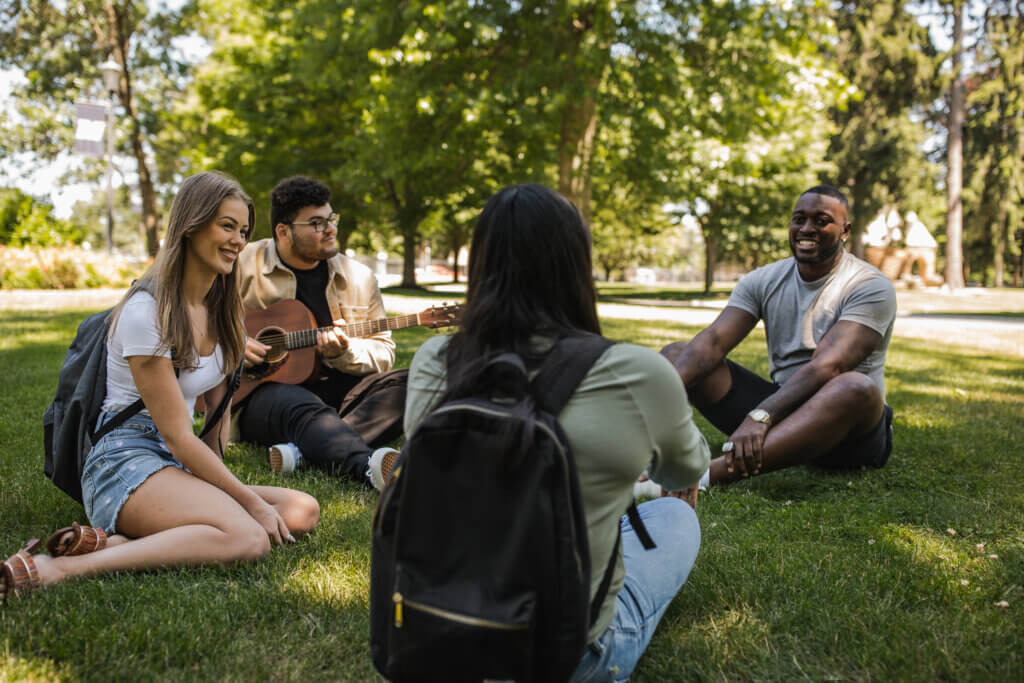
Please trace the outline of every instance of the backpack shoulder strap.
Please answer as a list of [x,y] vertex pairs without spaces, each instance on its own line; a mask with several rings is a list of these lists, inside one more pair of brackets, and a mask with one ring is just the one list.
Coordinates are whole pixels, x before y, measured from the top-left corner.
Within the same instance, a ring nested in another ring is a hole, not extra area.
[[[143,399],[139,398],[133,403],[121,410],[111,419],[105,423],[100,429],[95,431],[91,437],[92,442],[94,443],[114,429],[120,426],[131,417],[139,413],[144,407]],[[88,425],[88,430],[93,431],[93,425]]]
[[556,416],[566,404],[579,384],[596,361],[614,342],[595,334],[583,333],[560,339],[549,353],[531,384],[535,399],[542,409]]
[[[608,591],[618,560],[622,537],[621,529],[619,530],[610,557],[600,584],[597,591],[594,595],[590,607],[590,625],[592,626],[595,622]],[[644,524],[634,500],[627,509],[627,515],[633,528],[645,550],[650,550],[657,547]]]

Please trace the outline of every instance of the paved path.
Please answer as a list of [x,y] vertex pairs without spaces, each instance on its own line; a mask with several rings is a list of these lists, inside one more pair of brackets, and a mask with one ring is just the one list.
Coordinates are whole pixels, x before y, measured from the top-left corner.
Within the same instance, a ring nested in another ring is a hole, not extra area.
[[[983,350],[1024,356],[1024,318],[989,316],[958,316],[922,314],[898,315],[894,329],[894,336],[969,346]],[[724,302],[717,306],[684,307],[676,305],[659,306],[612,303],[598,303],[599,317],[641,321],[662,320],[703,327],[709,324],[717,317]],[[444,299],[393,297],[384,295],[387,311],[405,314],[418,312],[427,307],[444,303]]]
[[[913,314],[898,316],[893,334],[902,337],[968,346],[983,350],[1024,357],[1024,318],[992,316],[957,316],[933,314]],[[112,306],[124,292],[120,289],[92,289],[88,290],[0,290],[0,310],[50,310],[64,308],[97,309]],[[633,320],[662,320],[703,327],[709,323],[719,314],[719,306],[710,305],[694,306],[674,304],[657,306],[620,303],[599,303],[598,308],[600,317]],[[385,306],[389,312],[405,314],[414,313],[434,305],[449,303],[454,299],[391,296],[384,294]]]

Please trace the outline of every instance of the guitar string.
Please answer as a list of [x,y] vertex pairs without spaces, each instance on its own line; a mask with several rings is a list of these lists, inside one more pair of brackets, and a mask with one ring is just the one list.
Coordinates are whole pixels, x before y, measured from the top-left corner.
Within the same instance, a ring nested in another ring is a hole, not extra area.
[[[386,330],[398,329],[402,326],[413,326],[417,324],[417,313],[404,316],[399,316],[378,320],[347,324],[342,326],[347,336],[358,337]],[[308,341],[310,345],[315,344],[315,333],[332,329],[334,327],[321,327],[309,330],[299,330],[282,334],[278,333],[260,338],[261,342],[272,346],[278,344],[284,343],[290,339],[294,341],[298,337],[301,342],[301,336],[309,336]]]

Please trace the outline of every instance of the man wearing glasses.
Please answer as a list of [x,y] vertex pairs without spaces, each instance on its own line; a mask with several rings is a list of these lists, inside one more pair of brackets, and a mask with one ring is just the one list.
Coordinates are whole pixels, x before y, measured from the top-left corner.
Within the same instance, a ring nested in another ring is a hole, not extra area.
[[[306,465],[367,484],[372,449],[389,443],[401,435],[407,370],[390,371],[395,359],[395,345],[388,330],[363,338],[349,338],[336,328],[316,335],[321,375],[299,386],[266,381],[241,402],[234,436],[269,448],[268,458],[273,471],[286,474]],[[241,293],[245,309],[263,309],[283,299],[297,299],[311,311],[319,328],[386,317],[381,292],[370,269],[340,253],[337,246],[337,215],[332,211],[328,186],[316,180],[297,175],[283,180],[272,190],[270,216],[272,238],[250,243],[239,259]],[[250,337],[246,345],[246,365],[261,364],[270,348]]]

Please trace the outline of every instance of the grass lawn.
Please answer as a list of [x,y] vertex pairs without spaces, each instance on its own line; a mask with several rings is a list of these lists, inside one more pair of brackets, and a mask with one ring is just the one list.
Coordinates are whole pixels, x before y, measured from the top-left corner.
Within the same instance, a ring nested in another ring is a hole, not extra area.
[[[830,473],[800,468],[713,491],[699,501],[704,543],[693,574],[668,611],[633,680],[1024,680],[1024,494],[1020,446],[1024,441],[1024,359],[897,338],[889,351],[888,400],[895,408],[895,451],[887,468],[877,472]],[[173,570],[73,580],[0,607],[0,680],[107,680],[170,679],[231,680],[375,680],[367,646],[370,527],[376,495],[358,486],[305,471],[287,481],[320,499],[322,523],[310,537],[272,552],[264,562],[238,568]],[[5,379],[0,401],[0,551],[5,558],[33,536],[42,537],[74,520],[85,522],[84,511],[42,476],[41,416],[55,389],[58,369],[83,311],[30,312],[0,311],[0,371]],[[653,347],[694,334],[698,329],[656,322],[605,321],[606,335]],[[232,446],[227,463],[245,482],[276,484],[257,448]],[[763,336],[754,336],[737,350],[733,358],[765,373]],[[432,332],[412,328],[396,333],[401,367]],[[725,438],[701,421],[714,450]]]
[[[1024,289],[1005,288],[1001,289],[965,288],[952,292],[944,292],[938,288],[920,289],[909,289],[902,287],[896,289],[900,314],[931,314],[935,315],[1024,318]],[[603,301],[625,301],[650,304],[703,306],[716,303],[723,306],[735,284],[731,282],[715,284],[710,294],[703,294],[703,283],[687,283],[649,286],[629,283],[602,283],[597,284],[599,299]]]

